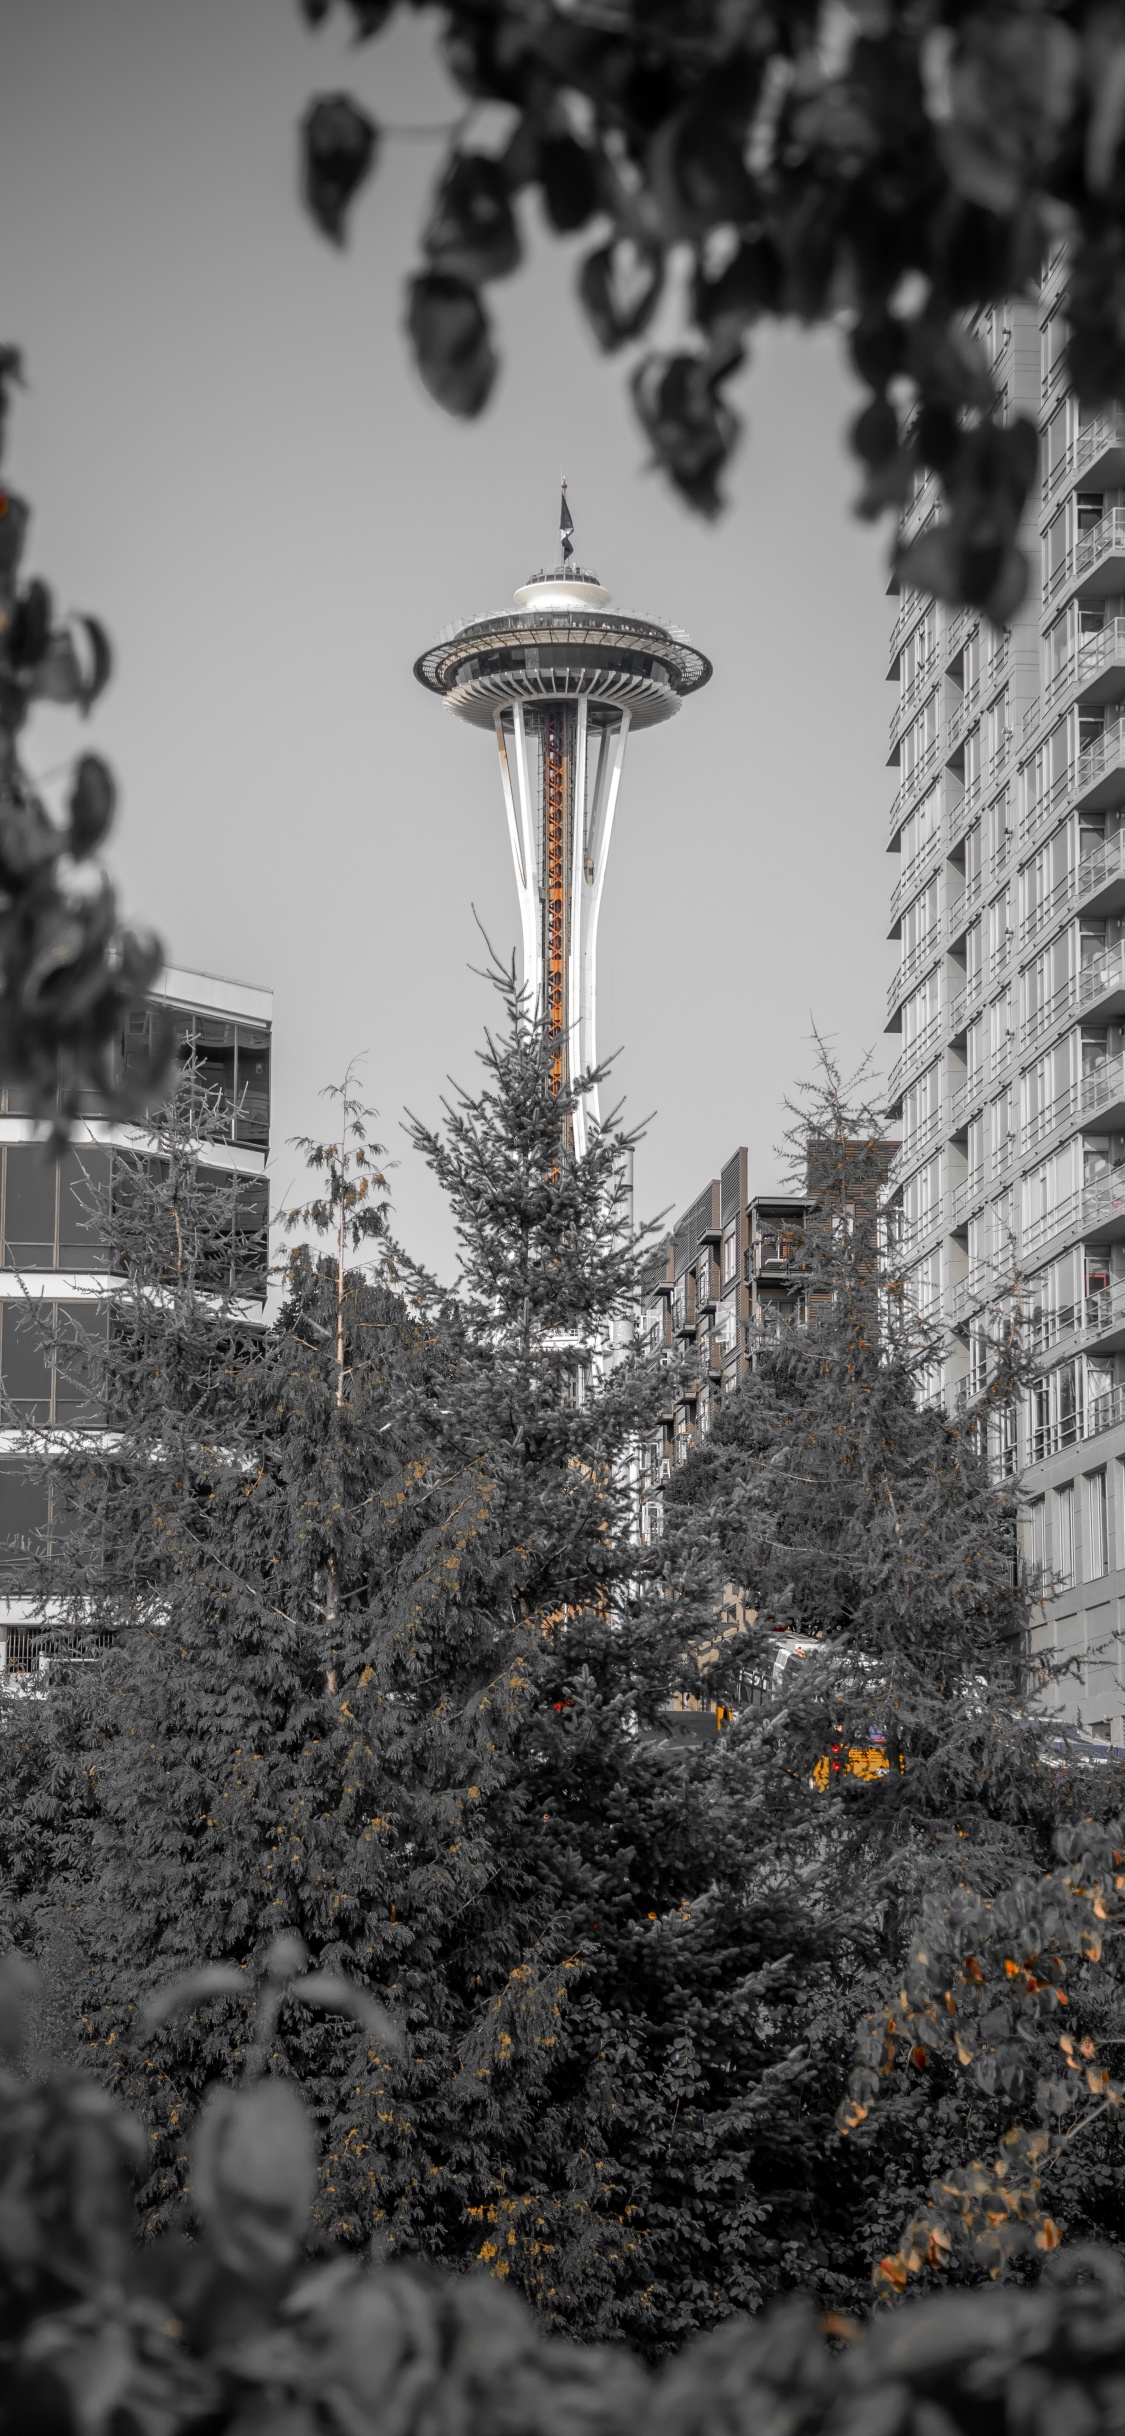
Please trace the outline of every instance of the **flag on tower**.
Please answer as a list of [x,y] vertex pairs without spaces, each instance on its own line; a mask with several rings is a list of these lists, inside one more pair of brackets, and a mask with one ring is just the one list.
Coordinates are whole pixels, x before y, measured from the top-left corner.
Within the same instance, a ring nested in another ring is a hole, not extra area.
[[573,547],[570,537],[574,529],[573,520],[569,508],[566,494],[567,488],[565,478],[562,483],[560,521],[561,558],[564,564],[570,560],[573,555]]

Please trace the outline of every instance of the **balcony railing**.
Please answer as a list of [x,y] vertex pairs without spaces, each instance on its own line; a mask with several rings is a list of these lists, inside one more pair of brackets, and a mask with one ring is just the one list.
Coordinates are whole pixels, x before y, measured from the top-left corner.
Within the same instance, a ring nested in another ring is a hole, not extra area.
[[1021,1250],[1025,1258],[1058,1236],[1084,1234],[1125,1219],[1125,1165],[1109,1171],[1091,1185],[1080,1187],[1021,1230]]
[[1125,1420],[1125,1384],[1121,1384],[1084,1403],[1081,1409],[1041,1427],[1030,1427],[1028,1434],[1027,1460],[1035,1463],[1115,1427]]
[[1119,447],[1125,450],[1125,414],[1118,408],[1082,427],[1060,461],[1045,477],[1043,493],[1044,504],[1053,499],[1058,491],[1079,478],[1089,465],[1109,450]]
[[1045,582],[1043,592],[1044,602],[1052,601],[1063,589],[1079,583],[1095,571],[1108,557],[1125,552],[1125,509],[1113,508],[1092,527],[1080,535],[1063,562]]
[[955,1229],[974,1210],[983,1204],[995,1179],[982,1164],[972,1172],[956,1189],[952,1197],[951,1210],[951,1222]]
[[949,1031],[953,1037],[964,1028],[970,1016],[985,993],[987,981],[983,965],[965,984],[949,1004]]
[[1096,892],[1125,874],[1125,829],[1083,857],[1075,869],[1065,875],[1023,921],[1020,928],[1020,948],[1028,948],[1046,930],[1054,927],[1069,914],[1079,912]]
[[889,1015],[910,987],[935,961],[939,950],[940,936],[940,922],[935,921],[927,933],[917,941],[892,978],[887,994],[887,1008]]
[[889,824],[891,837],[895,836],[900,829],[913,801],[920,795],[940,766],[942,739],[939,731],[930,741],[907,777],[903,779],[892,805]]
[[917,892],[933,867],[940,862],[942,854],[942,842],[940,825],[920,849],[912,856],[902,872],[892,893],[891,904],[891,921],[897,921],[904,907]]
[[896,1251],[899,1258],[907,1259],[913,1256],[925,1242],[941,1231],[943,1220],[943,1201],[939,1195],[927,1208],[912,1219],[904,1219],[897,1236]]
[[926,662],[917,670],[909,687],[901,694],[892,716],[890,727],[890,740],[893,748],[929,693],[933,691],[937,680],[938,651],[935,640]]
[[893,1190],[918,1166],[940,1140],[942,1135],[942,1112],[940,1106],[930,1112],[920,1125],[905,1137],[888,1171],[888,1187]]
[[1106,669],[1117,663],[1125,663],[1125,617],[1116,617],[1083,640],[1049,681],[1043,693],[1043,710],[1051,710],[1072,689],[1079,691],[1091,683]]
[[940,1008],[907,1047],[903,1049],[888,1078],[888,1103],[898,1098],[905,1080],[911,1072],[923,1066],[936,1051],[940,1043],[942,1022]]
[[1088,1008],[1105,998],[1125,989],[1125,940],[1118,946],[1071,976],[1028,1018],[1023,1030],[1024,1045],[1029,1046],[1041,1038],[1065,1017]]

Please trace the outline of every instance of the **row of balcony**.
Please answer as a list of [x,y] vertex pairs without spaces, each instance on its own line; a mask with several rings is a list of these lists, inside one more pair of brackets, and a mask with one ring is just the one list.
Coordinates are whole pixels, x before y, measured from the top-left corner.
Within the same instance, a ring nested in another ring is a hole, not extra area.
[[1025,1021],[1022,1028],[1022,1044],[1028,1048],[1040,1043],[1063,1022],[1080,1013],[1089,1013],[1096,1008],[1102,1016],[1125,1013],[1125,940],[1106,953],[1098,957],[1067,978]]
[[1125,477],[1125,413],[1118,407],[1082,426],[1060,461],[1044,478],[1042,500],[1045,509],[1060,493],[1097,467],[1104,487],[1116,487]]
[[990,698],[999,688],[1007,672],[1010,655],[1010,632],[1006,628],[997,639],[986,666],[951,714],[947,724],[948,749],[952,752],[988,703]]
[[1043,606],[1050,605],[1071,589],[1084,585],[1095,595],[1125,588],[1125,575],[1119,587],[1109,562],[1125,552],[1125,508],[1110,508],[1097,523],[1079,535],[1061,563],[1043,582]]
[[1021,922],[1019,935],[1021,956],[1064,920],[1084,912],[1108,913],[1125,908],[1125,828],[1083,857]]

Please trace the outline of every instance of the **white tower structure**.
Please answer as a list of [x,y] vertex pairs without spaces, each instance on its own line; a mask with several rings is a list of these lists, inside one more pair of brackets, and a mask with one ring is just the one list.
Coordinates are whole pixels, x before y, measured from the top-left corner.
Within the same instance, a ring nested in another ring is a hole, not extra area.
[[[554,1048],[553,1088],[566,1089],[596,1066],[596,940],[609,849],[628,734],[664,721],[712,675],[711,665],[680,630],[610,610],[610,595],[594,575],[571,563],[570,522],[564,487],[561,565],[533,577],[515,593],[516,608],[454,626],[416,662],[415,676],[464,720],[495,733],[521,913],[524,984],[547,1019]],[[574,1112],[574,1148],[581,1156],[599,1113],[595,1086],[579,1096]]]

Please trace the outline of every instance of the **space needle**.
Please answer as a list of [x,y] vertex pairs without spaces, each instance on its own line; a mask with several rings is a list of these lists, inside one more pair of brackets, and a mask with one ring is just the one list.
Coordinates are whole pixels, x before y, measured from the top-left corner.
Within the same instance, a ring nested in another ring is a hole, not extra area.
[[[516,608],[451,627],[415,664],[415,677],[470,725],[495,732],[521,915],[524,986],[547,1026],[552,1048],[552,1090],[568,1094],[596,1065],[596,941],[608,856],[629,733],[663,723],[712,676],[711,664],[677,628],[617,612],[597,576],[574,563],[571,516],[564,483],[560,520],[560,565],[532,577],[514,593]],[[597,1085],[588,1085],[574,1099],[573,1148],[580,1157],[599,1118]]]

